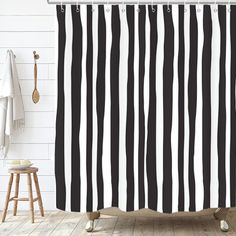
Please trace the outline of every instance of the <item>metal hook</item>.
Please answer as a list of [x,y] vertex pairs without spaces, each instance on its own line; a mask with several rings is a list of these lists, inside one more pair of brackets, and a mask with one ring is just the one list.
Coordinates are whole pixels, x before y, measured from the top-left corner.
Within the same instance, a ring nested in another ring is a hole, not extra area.
[[108,7],[109,3],[109,0],[107,0],[107,5],[106,12],[110,12],[110,8]]
[[95,11],[94,6],[94,0],[92,0],[91,8],[92,7],[91,9],[92,13]]
[[152,5],[151,6],[153,14],[155,11],[153,0],[152,1]]
[[136,10],[139,14],[140,10],[139,5],[139,0],[137,2],[137,8]]
[[170,13],[171,12],[170,7],[170,1],[168,1],[167,6],[167,12]]
[[122,5],[122,10],[121,10],[124,14],[125,10],[125,4],[123,0]]
[[64,9],[61,1],[61,12],[64,13]]
[[35,52],[37,51],[33,51],[35,63],[36,63],[36,59],[37,61],[40,57],[38,56],[40,55]]
[[200,5],[200,0],[198,0],[198,4],[197,11],[198,13],[201,12]]
[[80,10],[78,5],[79,3],[77,1],[76,6],[76,12],[78,13]]
[[215,0],[215,5],[214,10],[215,14],[218,10],[217,7],[217,0]]
[[184,0],[184,10],[185,14],[187,11],[186,4],[186,0]]
[[231,0],[229,0],[228,3],[228,11],[230,14],[231,10]]

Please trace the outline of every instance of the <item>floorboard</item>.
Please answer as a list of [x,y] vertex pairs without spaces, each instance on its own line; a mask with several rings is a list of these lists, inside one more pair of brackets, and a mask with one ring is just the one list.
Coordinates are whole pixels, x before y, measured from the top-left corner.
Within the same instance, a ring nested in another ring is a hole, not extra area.
[[60,211],[52,211],[45,212],[45,217],[41,217],[38,210],[35,215],[35,223],[31,224],[29,212],[21,211],[16,216],[12,216],[12,212],[9,212],[5,222],[0,224],[0,236],[71,236],[223,236],[236,235],[236,209],[231,209],[228,215],[228,222],[230,226],[230,231],[226,233],[221,233],[219,226],[219,221],[215,220],[212,214],[199,216],[176,216],[148,217],[138,216],[134,217],[130,216],[108,216],[102,215],[99,219],[95,220],[95,230],[91,233],[87,233],[85,230],[85,226],[87,222],[86,214],[76,213],[71,213]]

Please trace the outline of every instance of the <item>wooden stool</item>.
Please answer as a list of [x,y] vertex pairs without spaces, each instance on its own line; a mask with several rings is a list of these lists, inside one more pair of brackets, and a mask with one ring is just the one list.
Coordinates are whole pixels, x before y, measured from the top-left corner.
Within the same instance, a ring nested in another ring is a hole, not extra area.
[[[16,169],[9,169],[8,172],[10,173],[10,177],[8,187],[5,203],[5,206],[3,211],[2,222],[4,222],[7,214],[8,206],[8,205],[10,201],[14,201],[14,206],[13,215],[15,216],[17,212],[17,209],[18,201],[29,201],[30,209],[31,213],[32,223],[34,223],[34,205],[33,205],[35,201],[38,201],[41,216],[44,216],[44,212],[41,195],[37,176],[38,168],[32,167],[30,167],[22,170]],[[20,175],[21,174],[27,174],[28,191],[29,197],[27,198],[18,198],[19,189]],[[14,197],[10,197],[14,174],[16,175],[15,195]],[[37,195],[37,198],[33,198],[31,174],[33,174],[34,181]]]

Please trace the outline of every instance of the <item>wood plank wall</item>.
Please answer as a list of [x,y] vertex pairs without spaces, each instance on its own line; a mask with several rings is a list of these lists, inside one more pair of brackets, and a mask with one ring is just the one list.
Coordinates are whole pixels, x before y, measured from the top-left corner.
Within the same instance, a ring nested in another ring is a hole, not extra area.
[[[53,158],[54,158],[55,121],[56,101],[56,81],[55,50],[55,26],[56,20],[55,13],[55,6],[48,5],[46,0],[8,0],[1,2],[0,8],[0,76],[2,71],[6,50],[10,47],[15,53],[20,82],[24,101],[26,120],[25,128],[24,132],[13,137],[8,156],[8,159],[30,159],[39,169],[39,180],[45,209],[50,210],[55,209],[55,191],[54,168]],[[33,72],[34,67],[33,52],[35,49],[40,56],[38,63],[38,87],[41,97],[40,102],[35,105],[32,101],[31,96],[33,89]],[[4,167],[2,159],[0,161],[0,211],[3,207],[3,203],[5,198],[8,181],[8,175],[6,167]],[[27,187],[26,178],[21,178],[20,194],[24,196],[27,195]],[[28,204],[23,202],[19,204],[19,209],[28,209]]]

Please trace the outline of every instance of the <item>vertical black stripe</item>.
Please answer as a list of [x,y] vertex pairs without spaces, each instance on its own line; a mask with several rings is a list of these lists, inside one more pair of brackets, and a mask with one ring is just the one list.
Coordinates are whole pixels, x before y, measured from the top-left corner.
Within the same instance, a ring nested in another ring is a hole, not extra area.
[[149,100],[149,105],[148,122],[147,145],[147,152],[146,165],[147,169],[148,191],[148,208],[153,210],[157,210],[157,191],[156,168],[156,61],[157,39],[157,6],[153,6],[153,9],[155,9],[155,12],[152,11],[152,6],[148,6],[150,25],[150,55],[149,88],[150,93]]
[[98,70],[97,75],[96,95],[97,105],[97,118],[98,132],[97,163],[97,180],[98,202],[98,209],[102,209],[104,206],[104,193],[103,176],[102,163],[103,143],[104,121],[104,117],[105,95],[105,74],[106,52],[106,25],[104,11],[104,7],[103,5],[99,5],[98,10],[99,8],[98,17],[98,55],[97,66]]
[[226,6],[224,6],[220,5],[218,8],[218,12],[220,28],[221,35],[220,54],[220,67],[219,90],[219,101],[218,124],[218,146],[217,144],[218,150],[218,169],[219,191],[219,207],[225,207],[226,201],[226,184],[225,161],[225,156],[226,134],[226,107],[225,100],[226,92],[225,94],[226,82],[226,73],[225,69],[226,53]]
[[211,11],[209,5],[205,5],[204,8],[203,18],[204,40],[203,50],[202,67],[202,82],[203,104],[203,109],[202,113],[203,123],[203,137],[202,141],[203,149],[203,174],[204,196],[204,209],[210,207],[210,191],[211,161],[211,157],[210,159],[211,153],[211,52],[212,32],[212,28]]
[[[64,107],[65,103],[64,92],[64,68],[65,46],[66,41],[65,20],[65,15],[66,9],[64,5],[65,12],[63,14],[61,11],[61,6],[57,6],[57,10],[58,28],[59,31],[58,36],[58,80],[57,111],[56,120],[56,127],[55,150],[55,167],[56,189],[56,206],[58,209],[65,210],[66,192],[65,180],[64,161],[64,112],[65,108]],[[66,190],[69,191],[71,190]]]
[[127,94],[127,106],[126,139],[126,143],[127,165],[126,174],[127,176],[127,210],[130,211],[134,210],[134,170],[133,166],[134,160],[134,108],[134,70],[133,66],[134,60],[134,6],[128,5],[127,8],[127,18],[129,38],[129,42],[128,63],[128,71]]
[[184,6],[180,4],[179,9],[179,44],[178,65],[178,88],[179,92],[178,105],[178,131],[179,129],[178,138],[178,171],[179,187],[178,206],[178,210],[180,211],[184,211],[184,173],[183,169],[184,165],[184,67],[185,57],[184,36]]
[[92,189],[92,150],[93,130],[92,131],[93,124],[92,118],[93,116],[93,102],[92,104],[93,98],[92,99],[93,89],[93,72],[92,74],[93,68],[93,49],[92,28],[92,6],[88,4],[87,9],[87,54],[86,63],[87,85],[87,136],[86,155],[86,159],[87,181],[87,207],[86,205],[87,212],[91,212],[93,208],[92,203],[93,194]]
[[80,185],[80,158],[79,135],[80,130],[81,100],[81,87],[82,53],[82,28],[80,14],[76,12],[76,7],[72,5],[71,11],[72,10],[73,33],[72,52],[72,59],[71,90],[72,94],[71,98],[72,110],[72,142],[71,153],[72,157],[71,166],[72,173],[71,188],[71,211],[80,211],[80,190],[81,192]]
[[120,43],[120,23],[119,12],[119,8],[116,4],[116,6],[112,6],[112,44],[111,48],[110,69],[110,75],[111,97],[111,167],[112,189],[112,206],[117,208],[118,204],[118,192],[119,170],[119,62],[120,56],[119,52],[120,48],[119,41]]
[[189,68],[190,74],[189,72],[188,93],[188,99],[189,125],[190,129],[189,146],[189,191],[190,203],[189,210],[191,211],[195,211],[195,189],[194,166],[194,155],[195,131],[196,111],[197,89],[197,57],[198,33],[197,24],[196,11],[195,6],[191,5],[190,8],[190,53]]
[[172,114],[172,101],[173,93],[172,95],[173,87],[173,68],[174,46],[174,30],[173,25],[172,14],[167,11],[167,7],[165,4],[164,9],[165,36],[164,49],[164,58],[163,81],[163,97],[164,119],[164,129],[163,152],[163,174],[164,172],[163,179],[163,212],[171,213],[172,209],[172,162],[171,139]]
[[236,6],[231,6],[230,24],[231,46],[231,82],[230,86],[231,92],[230,104],[231,110],[231,127],[230,148],[230,196],[231,206],[233,207],[235,206],[236,198],[236,122],[235,101],[235,90],[236,68],[236,32],[235,28],[236,16]]
[[139,20],[139,73],[139,135],[138,156],[138,164],[139,172],[138,170],[139,186],[139,209],[141,209],[145,207],[145,201],[144,180],[144,152],[145,130],[145,126],[144,105],[144,95],[143,91],[144,87],[145,62],[145,27],[146,9],[144,5],[142,5],[141,7],[140,5]]

